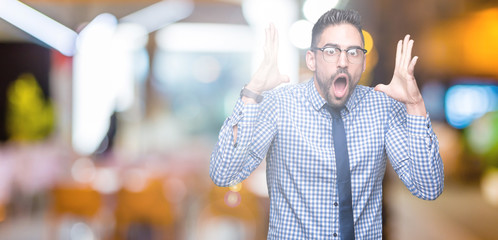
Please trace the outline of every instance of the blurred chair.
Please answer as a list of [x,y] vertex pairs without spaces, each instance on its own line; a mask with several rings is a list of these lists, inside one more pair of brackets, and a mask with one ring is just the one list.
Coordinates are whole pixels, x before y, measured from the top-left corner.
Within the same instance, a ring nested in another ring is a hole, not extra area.
[[224,188],[213,185],[207,196],[207,201],[199,216],[197,224],[197,239],[206,240],[217,239],[215,240],[234,239],[249,240],[266,239],[266,230],[267,220],[259,200],[257,196],[240,185],[235,188]]
[[6,218],[6,209],[4,204],[0,202],[0,223],[2,223]]
[[[65,239],[70,234],[68,230],[63,228],[73,228],[76,224],[85,225],[89,232],[84,234],[91,234],[100,240],[100,233],[94,229],[92,229],[93,223],[97,221],[103,204],[102,196],[98,192],[87,185],[75,185],[58,185],[53,188],[51,192],[52,200],[52,206],[50,211],[51,229],[49,235],[49,239]],[[67,226],[67,223],[74,223],[74,226]]]
[[66,187],[59,186],[54,188],[52,192],[53,194],[53,209],[54,213],[58,215],[65,214],[72,214],[84,217],[90,218],[95,216],[99,210],[102,203],[102,199],[100,193],[88,186],[84,186]]
[[171,205],[166,198],[164,191],[163,180],[158,178],[148,180],[144,188],[137,191],[131,191],[123,188],[117,193],[115,210],[116,226],[115,239],[139,240],[158,239],[175,239],[174,219],[175,220]]

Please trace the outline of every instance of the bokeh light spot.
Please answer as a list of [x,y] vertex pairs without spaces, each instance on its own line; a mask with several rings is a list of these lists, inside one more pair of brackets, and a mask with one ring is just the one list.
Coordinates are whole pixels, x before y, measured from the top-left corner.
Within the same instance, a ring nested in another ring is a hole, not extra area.
[[306,0],[303,5],[303,13],[306,19],[308,19],[310,22],[315,23],[320,17],[323,14],[330,9],[335,7],[339,4],[339,0]]
[[225,195],[224,200],[226,205],[230,207],[236,207],[240,204],[241,200],[241,196],[240,193],[231,191],[228,191]]
[[238,192],[240,191],[242,187],[242,183],[238,183],[238,184],[230,186],[229,189],[233,192]]
[[498,207],[498,169],[491,169],[487,171],[486,171],[482,178],[481,183],[481,188],[484,199],[493,206]]
[[368,51],[367,54],[371,52],[372,50],[374,45],[372,36],[371,35],[368,31],[364,30],[362,30],[364,37],[365,44],[364,48]]
[[94,180],[96,173],[95,167],[91,159],[84,157],[77,159],[73,164],[71,168],[71,173],[74,180],[81,183],[88,183]]
[[221,71],[221,66],[218,60],[215,58],[211,56],[201,56],[195,60],[193,64],[194,66],[192,69],[195,77],[199,82],[206,83],[210,83],[216,81],[220,75]]
[[290,40],[295,47],[302,49],[306,49],[310,47],[311,43],[311,37],[313,25],[312,23],[306,20],[299,20],[295,22],[294,22],[289,30]]

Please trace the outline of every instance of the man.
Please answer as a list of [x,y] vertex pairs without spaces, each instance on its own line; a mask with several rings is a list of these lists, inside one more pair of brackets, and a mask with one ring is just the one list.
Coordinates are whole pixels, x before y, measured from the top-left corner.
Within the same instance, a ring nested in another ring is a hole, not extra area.
[[229,186],[241,182],[267,157],[267,182],[270,200],[270,215],[268,239],[382,239],[382,182],[388,157],[397,174],[412,194],[422,199],[433,200],[441,194],[443,189],[443,166],[439,153],[438,141],[434,133],[413,73],[417,58],[411,56],[413,42],[408,35],[398,42],[394,75],[389,85],[379,85],[374,88],[357,85],[365,68],[365,50],[359,15],[356,11],[332,9],[324,14],[313,27],[312,44],[306,55],[306,65],[313,73],[313,79],[304,83],[272,89],[290,79],[280,73],[277,66],[278,36],[273,24],[266,31],[265,56],[262,64],[242,91],[233,113],[225,122],[220,132],[219,139],[211,158],[210,175],[216,185]]

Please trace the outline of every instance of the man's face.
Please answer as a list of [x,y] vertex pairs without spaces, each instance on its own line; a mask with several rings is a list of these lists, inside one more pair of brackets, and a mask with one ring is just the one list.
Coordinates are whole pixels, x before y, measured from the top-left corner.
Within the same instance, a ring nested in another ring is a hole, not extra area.
[[[347,101],[358,83],[365,68],[365,57],[358,63],[349,63],[346,52],[341,52],[336,62],[325,62],[322,50],[307,51],[306,59],[307,65],[310,70],[314,72],[315,86],[322,97],[334,108],[342,108]],[[347,49],[353,47],[363,47],[361,36],[357,29],[353,25],[344,23],[327,27],[323,32],[316,47],[320,48],[328,46],[336,46],[341,49]]]

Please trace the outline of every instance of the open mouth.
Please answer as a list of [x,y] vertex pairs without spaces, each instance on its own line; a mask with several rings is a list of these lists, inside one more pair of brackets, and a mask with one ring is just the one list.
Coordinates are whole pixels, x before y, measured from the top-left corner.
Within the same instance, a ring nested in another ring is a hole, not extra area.
[[348,81],[347,83],[347,78],[343,76],[339,76],[334,82],[334,93],[336,97],[340,98],[344,96],[346,92]]

